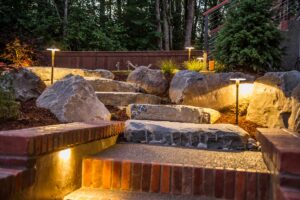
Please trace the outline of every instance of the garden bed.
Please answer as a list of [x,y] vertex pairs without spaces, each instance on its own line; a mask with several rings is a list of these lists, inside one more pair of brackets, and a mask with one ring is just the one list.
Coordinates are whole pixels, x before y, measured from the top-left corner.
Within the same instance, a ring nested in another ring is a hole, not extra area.
[[16,120],[11,120],[0,122],[0,131],[6,130],[10,130],[28,128],[42,126],[58,124],[60,123],[56,117],[49,110],[41,108],[38,108],[35,103],[36,99],[21,103],[20,112],[21,112],[20,117]]

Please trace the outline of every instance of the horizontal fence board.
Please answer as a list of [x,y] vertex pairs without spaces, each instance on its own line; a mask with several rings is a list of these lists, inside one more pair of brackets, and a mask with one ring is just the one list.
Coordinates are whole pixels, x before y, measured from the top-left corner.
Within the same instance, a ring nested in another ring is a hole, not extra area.
[[[95,51],[63,51],[59,52],[56,52],[55,61],[55,67],[76,68],[92,69],[101,68],[111,70],[117,70],[116,65],[119,61],[120,65],[120,70],[127,70],[127,61],[139,66],[143,65],[148,66],[146,65],[152,64],[153,68],[159,68],[159,62],[163,60],[170,59],[174,60],[177,64],[181,64],[188,59],[188,51],[131,51],[123,52]],[[51,66],[51,54],[49,51],[45,51],[41,53],[42,55],[39,61],[40,65]],[[191,56],[195,58],[203,56],[203,52],[199,50],[193,50]]]

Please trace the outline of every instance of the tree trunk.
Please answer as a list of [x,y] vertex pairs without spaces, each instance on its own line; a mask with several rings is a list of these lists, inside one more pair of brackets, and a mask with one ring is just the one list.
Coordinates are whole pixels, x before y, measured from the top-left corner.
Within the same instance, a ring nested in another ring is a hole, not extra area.
[[171,10],[172,6],[172,0],[169,0],[168,15],[166,16],[168,16],[169,32],[170,50],[171,49],[173,49],[173,30],[172,21],[171,23],[172,19],[172,14]]
[[168,10],[168,6],[169,6],[167,1],[165,0],[162,1],[163,7],[163,23],[164,39],[164,49],[168,51],[169,49],[170,51],[170,46],[169,29],[168,18],[167,14]]
[[101,25],[103,22],[104,24],[106,20],[105,9],[106,5],[105,7],[105,0],[100,0],[100,21]]
[[186,16],[186,20],[185,37],[185,47],[190,46],[191,46],[191,39],[192,33],[193,23],[195,8],[195,0],[187,0],[187,4],[186,11],[187,9]]
[[159,50],[162,50],[162,30],[161,23],[160,8],[160,0],[155,0],[155,13],[156,17],[157,29],[157,33],[159,33],[159,38],[157,40],[157,45]]
[[64,39],[67,35],[68,21],[68,0],[65,0],[64,3],[64,12],[63,27],[63,37]]

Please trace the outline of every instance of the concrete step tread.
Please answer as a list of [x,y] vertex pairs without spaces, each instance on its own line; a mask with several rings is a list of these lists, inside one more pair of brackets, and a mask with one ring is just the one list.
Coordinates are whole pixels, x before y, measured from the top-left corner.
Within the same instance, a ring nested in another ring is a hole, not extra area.
[[137,103],[142,104],[160,104],[162,100],[160,97],[154,95],[136,92],[101,92],[96,90],[96,94],[99,100],[106,105],[117,106],[128,106],[129,104],[133,104]]
[[188,196],[164,194],[150,193],[134,192],[122,191],[118,191],[106,190],[98,189],[82,188],[78,190],[77,190],[70,194],[65,197],[64,200],[117,200],[183,200],[181,199],[188,200],[205,200],[210,198]]
[[179,147],[161,146],[142,144],[122,143],[124,144],[118,144],[104,151],[92,156],[87,158],[94,159],[102,159],[125,160],[129,160],[135,162],[153,163],[168,164],[205,167],[215,168],[215,167],[239,169],[256,171],[263,172],[269,172],[263,160],[261,152],[239,151],[234,152],[214,151],[204,150],[184,148]]

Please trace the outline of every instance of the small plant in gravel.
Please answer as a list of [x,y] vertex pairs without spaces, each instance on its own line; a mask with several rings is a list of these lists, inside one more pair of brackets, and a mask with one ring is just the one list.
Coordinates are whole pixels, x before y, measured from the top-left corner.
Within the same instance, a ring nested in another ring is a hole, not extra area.
[[183,63],[185,68],[191,71],[198,71],[196,72],[202,71],[206,69],[206,66],[205,62],[199,61],[201,60],[195,60],[197,59],[193,60],[187,61]]
[[179,69],[179,68],[176,62],[171,59],[167,60],[162,60],[160,63],[161,69],[164,74],[175,74]]

